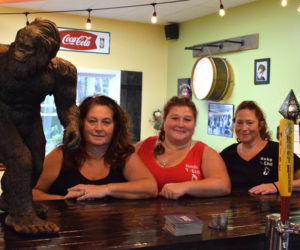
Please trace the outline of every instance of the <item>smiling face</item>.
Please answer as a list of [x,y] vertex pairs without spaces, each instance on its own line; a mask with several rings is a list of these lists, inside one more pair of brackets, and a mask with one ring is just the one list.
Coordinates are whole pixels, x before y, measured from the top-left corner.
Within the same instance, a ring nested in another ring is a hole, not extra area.
[[261,125],[260,124],[258,118],[257,118],[254,110],[244,109],[240,109],[242,110],[239,110],[236,116],[235,123],[235,129],[236,135],[241,142],[244,143],[251,143],[257,140],[261,139],[260,134]]
[[114,129],[113,113],[111,109],[107,106],[103,105],[95,105],[91,107],[84,119],[83,128],[83,133],[87,146],[109,146],[113,135]]
[[190,141],[191,141],[194,131],[195,127],[195,119],[194,115],[192,111],[189,107],[185,106],[173,106],[170,110],[165,119],[164,124],[164,128],[166,139],[173,143],[174,144],[178,145],[182,145],[186,144]]

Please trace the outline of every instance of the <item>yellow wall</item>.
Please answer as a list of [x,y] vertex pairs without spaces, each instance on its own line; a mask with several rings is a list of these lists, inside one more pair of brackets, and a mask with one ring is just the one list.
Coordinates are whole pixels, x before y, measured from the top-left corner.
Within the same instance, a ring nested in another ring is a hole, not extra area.
[[[167,73],[167,49],[168,43],[165,38],[164,31],[164,26],[160,25],[144,24],[132,22],[127,22],[96,18],[92,18],[92,30],[110,32],[111,37],[110,50],[110,54],[100,54],[76,52],[59,51],[58,56],[63,58],[71,62],[78,68],[95,69],[118,70],[140,71],[143,72],[142,101],[142,115],[141,138],[145,138],[155,133],[149,121],[153,111],[162,106],[166,99]],[[15,37],[17,31],[24,26],[26,22],[25,15],[0,15],[0,43],[9,44],[14,41]],[[53,21],[60,27],[64,27],[80,29],[85,29],[86,16],[73,15],[67,14],[44,14],[38,16],[43,16]],[[0,7],[0,13],[12,12],[23,13],[23,10]],[[28,15],[30,22],[37,16],[33,15]]]
[[[236,107],[242,100],[254,100],[259,104],[266,114],[267,122],[275,140],[276,140],[276,128],[279,124],[279,119],[282,118],[278,111],[291,88],[300,102],[300,80],[299,76],[300,64],[300,15],[296,10],[300,1],[289,1],[287,8],[282,8],[279,0],[262,0],[228,10],[225,17],[219,17],[217,13],[180,24],[179,40],[169,43],[168,62],[168,87],[167,96],[170,97],[177,94],[177,78],[190,78],[193,66],[197,58],[193,58],[191,50],[185,50],[184,48],[189,46],[257,33],[259,34],[259,49],[223,54],[213,56],[225,58],[231,67],[233,73],[231,87],[232,89],[222,102],[232,104]],[[218,150],[222,149],[235,141],[235,138],[229,138],[207,134],[208,112],[208,105],[211,101],[197,100],[193,97],[199,112],[199,117],[194,137],[196,139],[202,140],[209,145]],[[254,85],[254,59],[270,58],[271,62],[270,67],[270,84],[260,85]]]
[[[111,32],[111,46],[109,55],[62,51],[57,55],[70,61],[79,68],[143,71],[142,116],[141,139],[155,133],[149,121],[154,110],[162,107],[167,98],[177,94],[177,79],[190,77],[193,65],[197,59],[192,57],[192,51],[183,49],[188,46],[256,33],[259,33],[259,49],[216,55],[225,58],[232,69],[232,76],[231,91],[222,102],[237,105],[243,100],[250,99],[255,100],[265,111],[269,127],[275,139],[277,126],[281,117],[278,111],[283,101],[292,88],[300,101],[300,87],[298,74],[300,62],[300,15],[296,10],[298,1],[289,1],[287,8],[281,8],[279,0],[262,0],[227,10],[227,15],[221,18],[217,13],[179,24],[179,39],[166,41],[163,26],[111,20],[92,18],[93,30]],[[199,111],[199,116],[194,138],[202,140],[215,149],[220,150],[234,142],[235,138],[220,137],[207,134],[207,110],[209,101],[203,101],[193,98]],[[14,39],[17,30],[23,27],[25,23],[25,15],[0,15],[0,43],[11,43]],[[254,85],[254,59],[271,58],[270,84],[262,85]],[[58,26],[83,29],[86,21],[86,16],[63,14],[49,14],[44,16],[56,22]],[[7,8],[0,8],[0,12],[24,12],[24,10],[18,10]],[[34,15],[29,15],[29,19],[33,21]]]

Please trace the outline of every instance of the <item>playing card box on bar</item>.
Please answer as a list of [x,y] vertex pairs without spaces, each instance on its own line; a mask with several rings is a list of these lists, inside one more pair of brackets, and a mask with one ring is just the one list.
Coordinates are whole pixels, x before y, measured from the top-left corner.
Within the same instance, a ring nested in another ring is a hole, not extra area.
[[185,235],[197,234],[201,234],[202,233],[203,223],[199,218],[193,215],[187,214],[180,214],[178,215],[166,215],[165,218],[165,224],[163,229],[168,232],[176,236]]

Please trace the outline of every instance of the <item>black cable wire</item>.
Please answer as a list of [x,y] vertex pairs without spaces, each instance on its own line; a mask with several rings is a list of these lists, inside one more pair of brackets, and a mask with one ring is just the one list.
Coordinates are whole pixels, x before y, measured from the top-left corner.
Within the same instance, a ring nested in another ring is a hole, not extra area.
[[[75,10],[64,10],[46,11],[42,11],[24,12],[20,12],[4,13],[0,13],[0,15],[12,15],[21,14],[25,15],[34,14],[40,14],[59,13],[80,12],[87,11],[91,11],[108,10],[125,8],[142,7],[149,6],[153,6],[153,3],[148,3],[150,4],[139,4],[135,5],[119,6],[110,7],[98,8],[81,9]],[[165,4],[175,3],[188,1],[190,0],[176,0],[172,1],[168,1],[155,3],[156,5]]]

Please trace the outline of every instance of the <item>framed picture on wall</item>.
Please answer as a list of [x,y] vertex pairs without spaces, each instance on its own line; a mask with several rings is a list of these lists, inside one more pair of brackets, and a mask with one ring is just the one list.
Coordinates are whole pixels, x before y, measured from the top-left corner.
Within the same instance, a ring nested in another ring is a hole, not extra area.
[[178,96],[182,96],[192,98],[191,81],[191,79],[189,78],[185,78],[181,79],[178,79]]
[[210,103],[209,102],[208,111],[208,134],[227,137],[233,137],[233,125],[232,121],[234,109],[234,105],[232,104]]
[[268,84],[270,81],[270,58],[265,58],[263,59],[259,59],[255,60],[254,75],[254,83],[257,84]]

